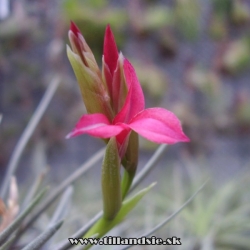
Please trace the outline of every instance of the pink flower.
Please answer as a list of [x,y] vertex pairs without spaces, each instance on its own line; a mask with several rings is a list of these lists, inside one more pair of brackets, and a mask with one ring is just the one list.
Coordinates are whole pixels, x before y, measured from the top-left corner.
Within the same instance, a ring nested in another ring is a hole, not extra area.
[[[83,115],[76,125],[72,132],[67,135],[68,138],[83,134],[87,134],[101,138],[109,138],[115,136],[119,145],[123,145],[132,130],[149,140],[158,143],[173,144],[179,142],[188,142],[189,138],[184,134],[179,119],[171,112],[162,108],[153,108],[145,109],[145,105],[143,92],[133,67],[131,64],[121,53],[119,55],[117,48],[110,26],[108,25],[106,29],[104,41],[104,48],[102,72],[102,80],[110,99],[110,104],[113,111],[113,115],[112,120],[103,113],[94,113]],[[73,34],[80,31],[74,27]]]

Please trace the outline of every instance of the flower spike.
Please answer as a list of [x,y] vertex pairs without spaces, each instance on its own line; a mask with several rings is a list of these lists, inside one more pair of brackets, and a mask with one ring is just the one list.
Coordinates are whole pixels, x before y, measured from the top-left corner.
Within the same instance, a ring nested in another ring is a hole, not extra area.
[[[134,68],[130,62],[121,53],[119,54],[113,34],[109,25],[106,27],[102,61],[102,74],[100,71],[95,60],[94,56],[76,25],[72,21],[69,33],[72,50],[68,47],[68,55],[81,89],[83,98],[88,114],[83,116],[76,125],[72,132],[66,137],[69,138],[83,134],[87,134],[104,139],[109,139],[108,144],[108,148],[117,149],[116,151],[119,156],[119,162],[123,165],[125,170],[121,186],[121,191],[117,197],[121,194],[124,199],[130,187],[136,172],[138,156],[138,134],[151,141],[158,143],[172,144],[180,142],[188,142],[189,138],[183,132],[180,121],[172,112],[162,108],[155,108],[145,109],[145,102],[143,92]],[[108,203],[106,201],[104,205],[106,218],[112,218],[118,212],[119,208],[118,204]],[[104,181],[103,190],[110,190],[106,180]],[[104,192],[103,197],[109,199],[108,192]],[[107,156],[105,162],[109,162],[109,157]],[[117,163],[116,171],[119,171]],[[117,179],[117,183],[121,181]]]
[[[104,40],[103,71],[102,79],[99,78],[99,74],[93,74],[97,72],[89,66],[85,68],[83,64],[76,66],[74,61],[78,60],[75,56],[73,61],[71,53],[69,56],[78,79],[85,81],[81,84],[86,88],[82,88],[82,92],[86,92],[89,94],[84,99],[89,115],[85,115],[80,119],[75,128],[68,136],[67,138],[86,133],[93,136],[103,138],[110,138],[115,136],[120,147],[127,141],[131,131],[132,130],[151,141],[158,143],[164,143],[171,144],[179,142],[185,142],[189,141],[188,137],[183,133],[180,121],[172,112],[162,108],[157,108],[145,109],[145,104],[143,92],[134,68],[130,62],[121,54],[119,55],[113,34],[109,25],[106,28]],[[72,34],[78,38],[77,42],[84,48],[89,51],[90,50],[76,25],[72,21],[71,26]],[[110,100],[111,107],[113,116],[107,115],[107,108],[103,109],[106,106],[99,101],[108,99]],[[89,53],[83,53],[87,60],[92,61],[88,57]],[[124,147],[120,152],[125,153]],[[108,89],[108,94],[103,90]],[[93,91],[98,94],[92,95]],[[89,107],[88,103],[91,103],[91,107]],[[89,88],[92,91],[88,92]],[[125,156],[122,153],[121,157]]]

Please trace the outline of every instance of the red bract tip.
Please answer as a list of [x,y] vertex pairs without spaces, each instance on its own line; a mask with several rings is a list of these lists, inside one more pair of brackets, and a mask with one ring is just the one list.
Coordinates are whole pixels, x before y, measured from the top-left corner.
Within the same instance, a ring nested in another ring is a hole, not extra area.
[[81,33],[79,29],[73,21],[71,21],[70,24],[70,29],[77,37],[77,33]]
[[117,65],[118,56],[118,51],[115,40],[114,36],[111,30],[110,25],[107,25],[105,33],[104,44],[104,58],[110,70],[111,75],[113,76],[115,70]]

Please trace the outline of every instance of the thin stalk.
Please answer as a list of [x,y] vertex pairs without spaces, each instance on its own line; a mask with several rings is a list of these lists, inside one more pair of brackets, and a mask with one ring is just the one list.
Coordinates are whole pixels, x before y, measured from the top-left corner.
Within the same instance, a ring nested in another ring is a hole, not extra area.
[[165,144],[163,144],[159,146],[153,155],[142,170],[138,173],[134,179],[133,183],[129,192],[132,192],[141,182],[150,172],[156,165],[162,156],[165,151],[167,147],[167,145]]
[[34,250],[41,249],[42,246],[55,234],[62,225],[63,223],[63,221],[60,221],[51,226],[44,232],[32,241],[32,242],[22,249],[23,250]]
[[[64,192],[56,209],[49,223],[48,227],[51,227],[56,223],[61,220],[64,220],[67,213],[68,213],[71,202],[73,191],[73,187],[71,186],[69,186]],[[44,245],[42,249],[46,250],[47,249],[51,249],[51,239],[50,238]]]
[[1,232],[0,237],[0,245],[4,243],[12,233],[18,229],[21,223],[26,217],[40,201],[43,196],[47,190],[47,188],[46,188],[36,196],[32,202],[24,211],[20,213],[14,221],[6,228]]
[[[183,210],[197,195],[205,186],[207,184],[208,180],[206,180],[194,194],[179,208],[171,215],[164,220],[159,224],[148,232],[137,238],[147,237],[151,235],[160,229],[164,226]],[[125,247],[120,249],[121,250],[125,250],[130,248],[134,246],[133,245],[129,245]]]
[[30,218],[27,218],[27,220],[22,227],[22,229],[18,234],[18,239],[22,234],[39,216],[41,214],[49,207],[64,190],[75,181],[78,179],[88,170],[102,158],[104,154],[106,148],[102,148],[92,157],[75,171],[54,190],[51,193],[44,201],[36,210],[33,215],[32,214]]
[[41,172],[36,178],[34,182],[29,189],[28,193],[25,198],[20,210],[21,211],[26,208],[35,195],[41,184],[47,171],[47,169],[43,169],[43,171],[41,171]]
[[16,170],[22,154],[30,138],[42,117],[48,106],[58,87],[60,82],[60,78],[56,76],[51,82],[48,86],[43,97],[38,106],[36,110],[32,116],[29,122],[21,136],[14,150],[9,163],[7,167],[7,171],[5,177],[4,177],[0,195],[4,201],[6,196],[11,177],[15,172]]
[[[87,233],[88,230],[102,217],[103,213],[101,210],[97,215],[90,220],[84,227],[79,230],[73,235],[70,237],[68,238],[80,238]],[[53,247],[53,249],[60,250],[66,250],[72,247],[72,246],[69,241],[70,240],[64,240],[64,241],[60,243]]]

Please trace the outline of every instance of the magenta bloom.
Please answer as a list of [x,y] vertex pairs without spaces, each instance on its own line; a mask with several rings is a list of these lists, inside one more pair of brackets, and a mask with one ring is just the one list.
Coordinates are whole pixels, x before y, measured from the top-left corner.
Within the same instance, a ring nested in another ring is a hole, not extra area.
[[[131,64],[121,53],[119,55],[112,31],[109,26],[107,26],[104,41],[104,47],[102,71],[102,79],[103,85],[107,92],[110,99],[109,102],[113,112],[112,120],[103,113],[90,113],[82,116],[71,133],[67,135],[67,138],[85,134],[101,138],[109,138],[115,136],[120,146],[125,142],[132,130],[151,141],[159,143],[173,144],[179,142],[188,142],[189,138],[184,134],[179,119],[171,112],[162,108],[153,108],[145,109],[145,105],[143,92],[133,67]],[[71,30],[76,36],[80,35],[79,30],[75,26],[71,26]],[[79,55],[80,57],[84,61],[83,55]],[[79,44],[77,47],[80,48]]]

